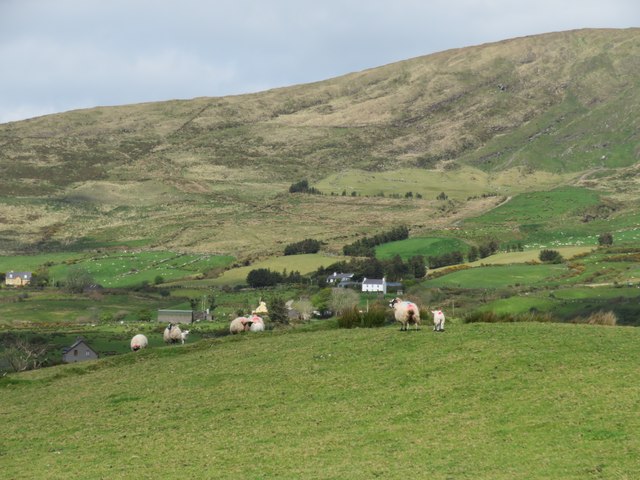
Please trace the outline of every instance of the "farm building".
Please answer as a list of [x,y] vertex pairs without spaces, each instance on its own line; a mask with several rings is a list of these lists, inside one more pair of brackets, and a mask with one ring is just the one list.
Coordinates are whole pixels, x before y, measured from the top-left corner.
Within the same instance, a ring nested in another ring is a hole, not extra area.
[[386,278],[384,277],[381,279],[372,279],[364,278],[362,284],[362,292],[380,292],[386,294],[387,292],[387,285]]
[[5,279],[5,284],[8,286],[23,286],[27,285],[31,282],[32,274],[31,272],[15,272],[11,271],[6,274]]
[[69,347],[63,349],[62,356],[62,361],[65,363],[72,363],[98,359],[98,353],[91,348],[82,337],[78,337],[75,343]]
[[164,309],[162,310],[158,310],[158,322],[165,323],[192,323],[194,320],[194,310],[172,310]]
[[326,281],[327,284],[337,285],[343,282],[347,282],[351,280],[354,275],[353,273],[339,273],[335,272],[331,275],[327,276]]

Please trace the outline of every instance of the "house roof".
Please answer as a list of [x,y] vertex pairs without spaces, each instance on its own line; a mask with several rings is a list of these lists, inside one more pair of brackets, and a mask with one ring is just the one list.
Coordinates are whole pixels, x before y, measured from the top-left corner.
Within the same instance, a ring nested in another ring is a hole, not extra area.
[[11,271],[6,274],[6,278],[10,279],[14,279],[19,277],[25,279],[30,280],[32,276],[32,272],[15,272]]
[[86,348],[92,351],[97,355],[97,352],[88,345],[84,338],[79,337],[76,341],[75,343],[68,347],[62,349],[63,355],[79,346],[81,344],[85,344]]
[[386,283],[386,281],[383,277],[383,279],[371,279],[365,278],[362,283],[364,284],[362,285],[382,285]]
[[340,273],[334,272],[334,273],[328,276],[327,275],[327,280],[340,280],[349,279],[353,277],[355,273]]

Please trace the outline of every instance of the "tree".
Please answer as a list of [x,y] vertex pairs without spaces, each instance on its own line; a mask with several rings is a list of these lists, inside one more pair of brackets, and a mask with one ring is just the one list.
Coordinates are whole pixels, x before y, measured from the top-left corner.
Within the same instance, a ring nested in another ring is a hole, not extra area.
[[426,276],[427,272],[424,256],[420,255],[416,255],[411,257],[410,257],[408,262],[409,266],[411,272],[415,278],[422,278]]
[[73,293],[82,293],[86,288],[95,283],[93,276],[89,272],[86,268],[80,266],[70,267],[67,275],[65,285],[67,290]]
[[598,238],[598,242],[600,246],[609,246],[613,245],[613,236],[611,233],[607,232],[608,233],[602,233]]
[[359,302],[360,298],[356,292],[350,289],[344,288],[333,288],[332,292],[330,304],[332,310],[338,315],[340,315],[349,310],[354,308]]
[[546,263],[551,263],[556,264],[560,263],[564,260],[560,253],[555,250],[545,249],[540,251],[539,258],[540,261]]
[[269,313],[269,317],[272,322],[284,324],[288,324],[288,313],[285,302],[281,297],[277,296],[272,298],[270,302],[268,307]]
[[30,340],[20,337],[10,337],[4,341],[5,349],[2,356],[11,369],[16,372],[39,368],[44,365],[49,347],[47,343],[36,338]]
[[469,262],[473,262],[477,260],[479,256],[479,250],[477,246],[472,246],[469,248],[468,255],[468,260]]

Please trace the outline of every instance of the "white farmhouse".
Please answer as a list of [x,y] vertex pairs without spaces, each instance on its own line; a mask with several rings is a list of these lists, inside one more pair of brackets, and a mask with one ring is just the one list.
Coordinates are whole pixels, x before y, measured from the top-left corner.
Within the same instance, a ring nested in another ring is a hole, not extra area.
[[362,292],[381,292],[386,295],[387,291],[387,285],[386,278],[384,277],[381,279],[372,279],[364,278],[362,284]]

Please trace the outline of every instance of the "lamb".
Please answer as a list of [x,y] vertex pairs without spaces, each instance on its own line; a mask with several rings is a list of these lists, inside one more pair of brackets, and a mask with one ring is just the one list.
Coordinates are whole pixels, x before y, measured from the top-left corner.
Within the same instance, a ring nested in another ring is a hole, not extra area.
[[251,326],[251,322],[248,318],[241,316],[243,317],[238,317],[233,320],[230,325],[229,329],[231,334],[234,334],[249,330]]
[[434,331],[439,332],[444,332],[445,316],[441,309],[437,309],[432,311],[434,324]]
[[404,301],[399,298],[396,298],[389,303],[390,307],[394,309],[395,320],[401,323],[401,331],[406,331],[411,324],[415,325],[415,330],[418,330],[420,323],[420,312],[418,307],[415,303],[408,301]]
[[184,340],[181,329],[176,325],[170,323],[165,329],[163,334],[163,338],[166,343],[171,344],[180,342],[184,345]]
[[250,320],[251,324],[250,325],[250,331],[255,332],[260,332],[265,330],[265,327],[263,319],[260,316],[256,315],[252,315],[249,320]]
[[136,351],[146,348],[148,345],[148,340],[146,336],[142,334],[137,334],[131,339],[130,346],[131,350],[135,352]]
[[190,332],[189,330],[186,330],[181,332],[181,338],[182,344],[184,344]]

